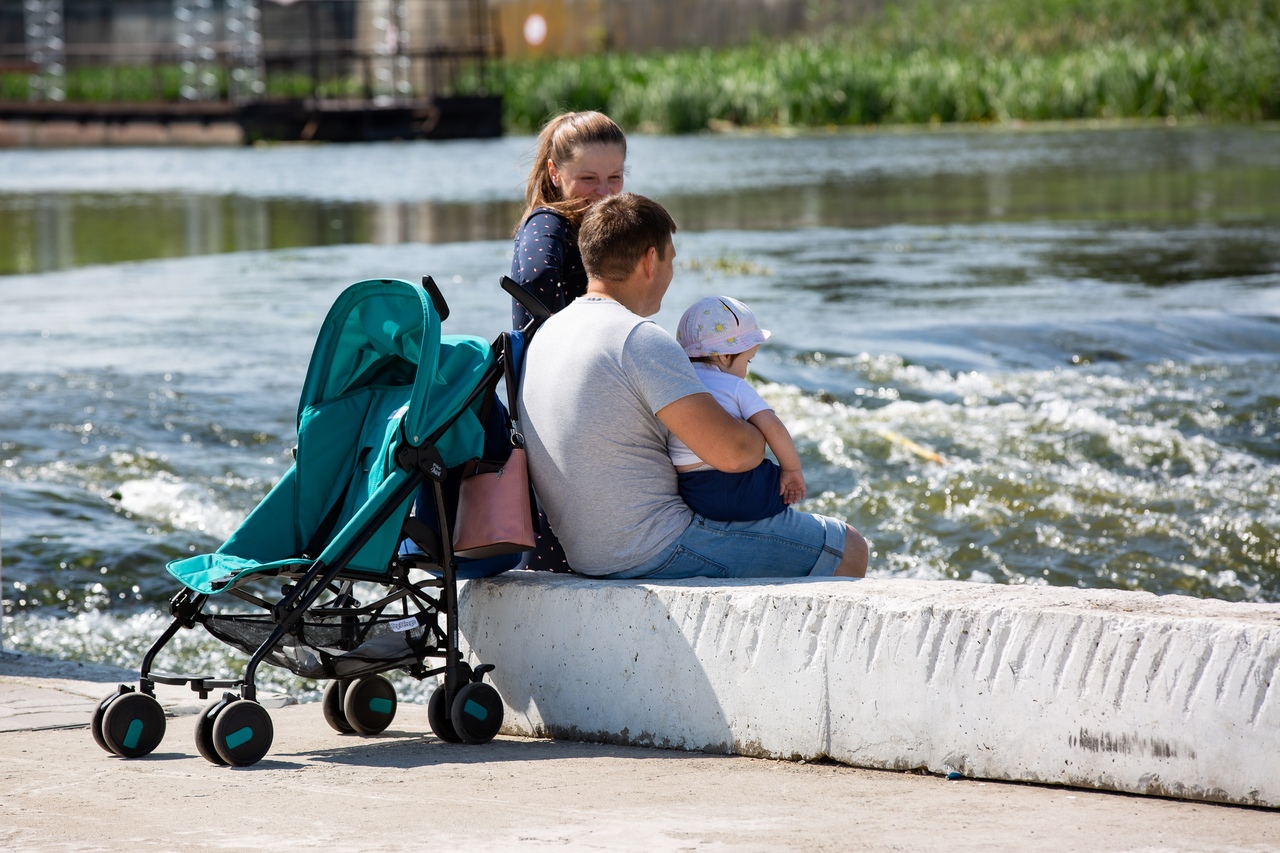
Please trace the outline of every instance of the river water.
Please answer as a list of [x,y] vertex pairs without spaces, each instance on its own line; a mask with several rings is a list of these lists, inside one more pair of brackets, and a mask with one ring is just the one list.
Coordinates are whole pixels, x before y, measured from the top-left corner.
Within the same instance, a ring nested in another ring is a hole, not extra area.
[[[1089,128],[774,136],[638,137],[632,140],[627,187],[666,202],[679,224],[677,276],[657,321],[671,330],[687,303],[718,292],[748,301],[774,337],[752,364],[757,384],[797,437],[811,494],[804,508],[846,518],[870,539],[873,576],[1132,589],[1234,600],[1280,600],[1280,127]],[[164,620],[164,603],[175,590],[162,565],[173,557],[216,548],[284,471],[295,436],[295,406],[315,333],[333,297],[363,278],[434,276],[454,309],[445,331],[496,336],[510,312],[496,281],[506,270],[532,139],[515,137],[492,141],[248,148],[0,151],[0,483],[5,648],[134,666]],[[216,643],[191,640],[180,654],[217,660]]]

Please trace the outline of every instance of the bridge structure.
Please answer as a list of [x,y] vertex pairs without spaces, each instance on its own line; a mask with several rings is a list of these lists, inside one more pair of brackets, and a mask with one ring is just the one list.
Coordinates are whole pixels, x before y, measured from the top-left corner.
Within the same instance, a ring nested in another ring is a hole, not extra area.
[[25,0],[0,10],[0,122],[120,126],[139,123],[164,125],[228,123],[238,125],[246,142],[261,140],[359,141],[399,138],[475,138],[501,135],[501,96],[489,89],[489,64],[502,53],[484,0]]

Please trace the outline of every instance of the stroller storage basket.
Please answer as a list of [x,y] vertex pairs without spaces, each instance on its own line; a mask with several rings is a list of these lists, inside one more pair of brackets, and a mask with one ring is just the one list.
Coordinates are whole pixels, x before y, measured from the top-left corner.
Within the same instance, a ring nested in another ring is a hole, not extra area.
[[[440,653],[443,637],[433,617],[430,621],[402,615],[382,615],[369,619],[341,613],[319,615],[313,610],[265,654],[264,661],[287,669],[299,676],[316,679],[349,679],[400,668],[409,669],[419,665],[425,655]],[[257,652],[278,625],[268,614],[210,615],[204,622],[205,629],[220,641],[250,654]]]

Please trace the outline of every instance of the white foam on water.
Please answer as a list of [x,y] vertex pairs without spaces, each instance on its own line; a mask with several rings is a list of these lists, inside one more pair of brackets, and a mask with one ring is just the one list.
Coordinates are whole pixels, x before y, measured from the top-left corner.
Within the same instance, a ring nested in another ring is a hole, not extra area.
[[202,532],[218,539],[225,539],[244,521],[244,514],[221,507],[217,500],[218,492],[214,489],[180,481],[166,473],[153,478],[127,481],[120,484],[117,491],[121,508],[135,515],[154,519],[176,528]]
[[1231,598],[1256,598],[1262,588],[1256,578],[1241,569],[1242,557],[1265,577],[1277,561],[1276,527],[1280,524],[1280,466],[1219,440],[1185,414],[1201,392],[1195,385],[1216,371],[1171,370],[1166,366],[1122,374],[1074,368],[1004,373],[947,372],[909,365],[894,357],[858,356],[844,364],[873,383],[875,391],[855,395],[864,405],[778,383],[758,383],[758,388],[790,428],[805,461],[810,497],[800,508],[844,518],[872,537],[875,576],[954,578],[1015,583],[1145,587],[1158,577],[1160,586]]

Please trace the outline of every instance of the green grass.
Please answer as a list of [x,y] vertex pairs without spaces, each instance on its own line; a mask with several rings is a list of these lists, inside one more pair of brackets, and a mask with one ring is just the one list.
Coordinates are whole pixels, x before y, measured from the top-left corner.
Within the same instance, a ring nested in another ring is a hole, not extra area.
[[[886,0],[887,10],[862,22],[811,36],[733,48],[644,55],[610,54],[569,59],[499,62],[482,81],[476,69],[464,72],[455,93],[501,92],[509,131],[530,132],[564,109],[600,109],[630,128],[690,133],[721,124],[767,128],[802,128],[892,124],[1150,118],[1199,118],[1236,121],[1280,120],[1280,1],[1263,0]],[[74,101],[177,101],[180,76],[177,68],[123,68],[75,69],[67,78],[67,99]],[[359,95],[357,80],[332,74],[316,85],[308,75],[277,72],[266,81],[268,96],[285,97]],[[0,75],[0,99],[26,99],[27,75]]]
[[[158,66],[108,66],[70,69],[65,76],[65,99],[71,102],[124,103],[175,102],[181,99],[181,87],[184,81],[183,73],[178,65]],[[342,98],[363,97],[365,92],[363,79],[357,75],[327,74],[317,81],[305,72],[279,71],[270,75],[265,82],[267,97],[292,99],[310,97],[314,94],[326,98]],[[0,100],[26,101],[28,97],[30,76],[26,73],[9,72],[0,74]],[[225,71],[215,70],[216,80],[214,84],[219,98],[226,99],[228,83]]]
[[1135,0],[937,0],[892,6],[886,13],[837,33],[729,49],[646,55],[615,54],[568,59],[502,63],[493,76],[505,98],[506,121],[511,130],[531,131],[562,109],[601,109],[626,126],[688,133],[719,122],[755,127],[810,127],[902,123],[1181,117],[1250,121],[1280,118],[1280,4],[1265,0],[1171,0],[1157,4]]
[[[66,100],[74,102],[109,103],[129,103],[179,100],[183,78],[181,70],[177,65],[155,66],[121,66],[68,69],[64,79]],[[25,73],[9,72],[0,75],[0,100],[26,100],[28,96],[29,75]]]

